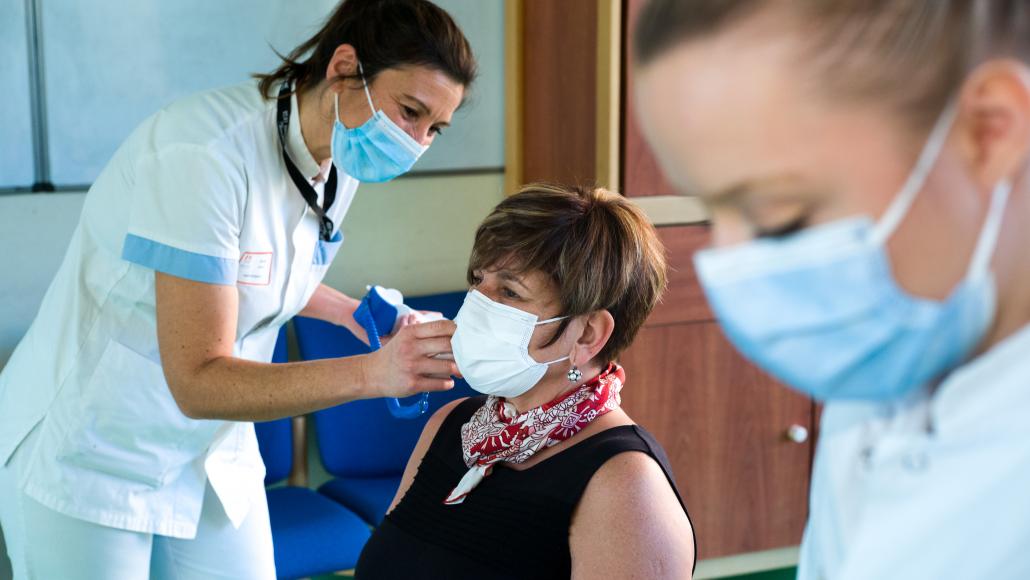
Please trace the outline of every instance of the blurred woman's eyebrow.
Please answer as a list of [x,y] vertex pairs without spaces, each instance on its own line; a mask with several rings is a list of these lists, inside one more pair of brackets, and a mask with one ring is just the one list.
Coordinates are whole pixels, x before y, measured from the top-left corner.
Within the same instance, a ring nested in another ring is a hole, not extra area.
[[799,186],[804,181],[795,174],[784,174],[774,176],[742,180],[727,187],[722,188],[713,192],[706,192],[701,196],[706,203],[713,205],[725,205],[737,202],[742,198],[749,197],[758,191],[781,188],[786,186],[795,187]]

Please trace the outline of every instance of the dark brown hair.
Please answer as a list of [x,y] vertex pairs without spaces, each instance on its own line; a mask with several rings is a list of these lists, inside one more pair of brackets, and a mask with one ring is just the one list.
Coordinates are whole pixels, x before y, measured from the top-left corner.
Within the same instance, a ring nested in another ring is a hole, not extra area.
[[404,66],[426,66],[440,71],[467,88],[471,85],[477,74],[477,64],[467,39],[449,14],[428,0],[343,0],[317,33],[282,58],[283,64],[271,73],[253,75],[260,80],[259,89],[268,98],[283,80],[295,81],[295,90],[304,92],[323,78],[335,51],[342,44],[352,45],[362,66],[366,80],[370,82],[383,70]]
[[766,9],[782,9],[803,30],[807,56],[815,63],[820,84],[837,96],[888,99],[896,110],[920,128],[928,127],[959,88],[967,73],[989,57],[1001,55],[1027,58],[1030,53],[1030,0],[650,0],[640,15],[635,32],[635,58],[638,65],[646,65],[680,43],[713,34],[750,15]]
[[[496,206],[477,230],[467,273],[469,284],[474,284],[474,272],[503,266],[520,272],[539,271],[548,276],[558,289],[561,315],[571,317],[606,309],[614,318],[615,328],[607,343],[596,357],[603,363],[611,362],[629,345],[659,299],[666,286],[666,262],[664,249],[653,227],[643,212],[624,197],[603,189],[571,188],[547,184],[533,184],[525,187]],[[566,318],[547,344],[552,344],[563,334],[569,322]]]

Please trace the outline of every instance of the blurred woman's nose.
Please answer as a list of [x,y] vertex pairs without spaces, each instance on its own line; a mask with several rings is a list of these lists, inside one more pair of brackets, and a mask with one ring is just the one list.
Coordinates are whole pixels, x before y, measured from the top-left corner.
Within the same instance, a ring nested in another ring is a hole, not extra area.
[[754,230],[738,212],[727,209],[710,209],[712,226],[710,232],[709,247],[722,247],[736,245],[752,239],[754,235]]

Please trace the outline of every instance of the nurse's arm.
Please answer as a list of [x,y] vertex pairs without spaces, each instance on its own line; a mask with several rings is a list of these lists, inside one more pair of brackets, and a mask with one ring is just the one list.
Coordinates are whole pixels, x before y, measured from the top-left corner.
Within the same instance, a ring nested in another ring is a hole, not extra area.
[[321,320],[344,327],[362,341],[368,344],[367,332],[354,320],[354,313],[361,302],[341,292],[322,283],[312,295],[304,309],[300,311],[299,315]]
[[381,350],[369,355],[297,363],[275,364],[254,362],[234,357],[238,306],[236,286],[207,284],[157,272],[155,281],[158,340],[163,369],[170,391],[183,413],[191,418],[260,421],[303,414],[357,399],[389,396],[402,397],[420,392],[445,390],[453,387],[451,376],[458,373],[453,361],[432,359],[431,355],[448,351],[455,324],[447,320],[403,327]]

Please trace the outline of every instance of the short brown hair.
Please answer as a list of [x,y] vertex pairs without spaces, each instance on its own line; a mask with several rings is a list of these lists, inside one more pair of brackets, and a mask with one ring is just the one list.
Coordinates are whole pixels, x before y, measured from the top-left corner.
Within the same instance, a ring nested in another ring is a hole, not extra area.
[[[596,357],[605,363],[611,362],[629,345],[659,299],[666,286],[666,262],[664,249],[653,227],[643,212],[624,197],[600,188],[572,188],[548,184],[531,184],[501,202],[487,217],[477,230],[467,273],[469,284],[474,284],[474,272],[502,266],[523,272],[541,271],[553,281],[558,289],[561,315],[571,317],[606,309],[615,319],[615,328],[607,343]],[[567,318],[561,324],[548,344],[553,344],[564,332],[568,324]]]
[[1001,55],[1027,59],[1030,54],[1030,0],[650,0],[643,10],[636,26],[634,51],[637,64],[645,65],[681,43],[716,33],[741,19],[766,8],[780,8],[807,28],[808,55],[817,66],[819,82],[836,96],[884,99],[917,129],[929,128],[970,70],[988,58]]
[[253,75],[260,80],[259,91],[268,98],[282,81],[294,81],[294,90],[301,92],[317,84],[323,77],[337,47],[344,43],[352,45],[362,66],[365,78],[369,83],[383,70],[405,66],[425,66],[442,72],[467,89],[477,76],[477,63],[466,37],[448,13],[428,0],[343,0],[319,31],[281,59],[284,63],[271,73]]

